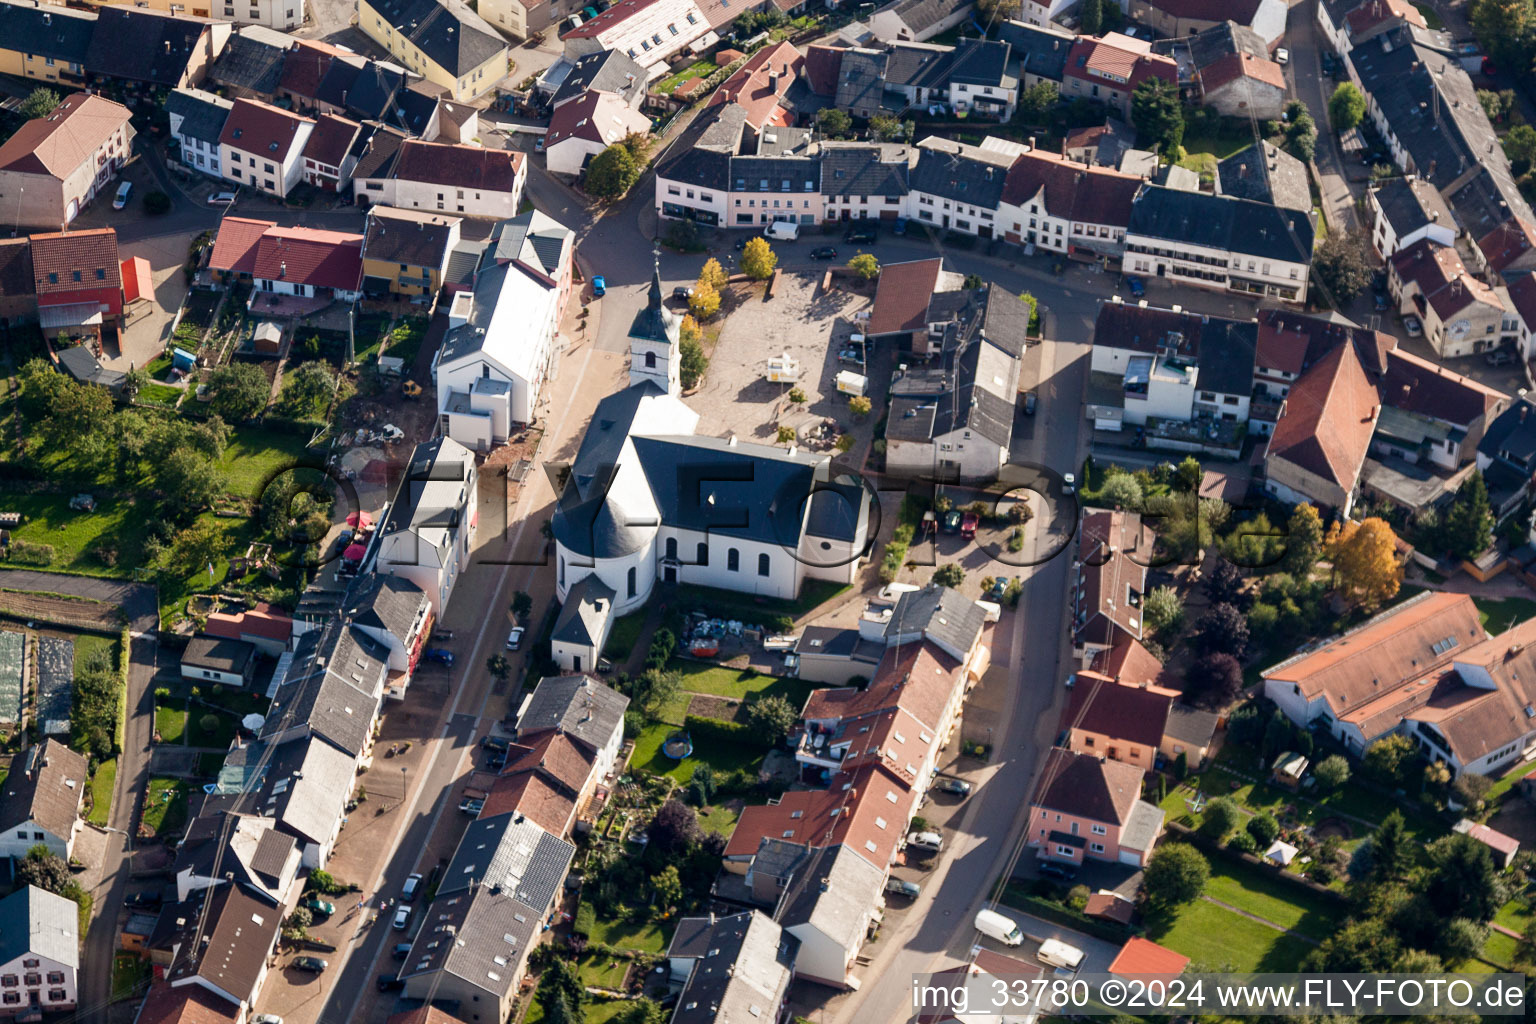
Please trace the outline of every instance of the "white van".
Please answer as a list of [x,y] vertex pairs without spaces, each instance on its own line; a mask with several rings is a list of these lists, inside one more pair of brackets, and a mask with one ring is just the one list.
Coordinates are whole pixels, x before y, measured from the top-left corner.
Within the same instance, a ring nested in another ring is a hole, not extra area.
[[797,241],[799,228],[793,221],[773,221],[764,227],[763,236],[769,239],[783,241]]
[[1058,968],[1077,969],[1086,955],[1075,947],[1055,939],[1047,939],[1041,945],[1036,956],[1041,962]]
[[1010,918],[991,910],[983,909],[978,912],[973,923],[977,931],[1010,947],[1021,945],[1023,936],[1016,923]]
[[983,609],[984,613],[984,621],[989,624],[996,623],[1000,620],[1001,608],[999,604],[994,602],[979,600],[975,602],[977,606]]

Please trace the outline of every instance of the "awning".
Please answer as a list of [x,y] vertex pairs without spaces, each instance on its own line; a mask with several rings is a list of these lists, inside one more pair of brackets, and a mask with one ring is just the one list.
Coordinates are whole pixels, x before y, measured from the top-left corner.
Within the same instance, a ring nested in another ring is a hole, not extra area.
[[345,549],[343,556],[344,560],[356,562],[361,560],[366,552],[366,547],[361,544],[352,544]]
[[39,307],[39,324],[44,329],[54,329],[67,327],[96,326],[103,324],[103,317],[99,303],[91,302]]
[[150,265],[146,258],[140,257],[133,257],[121,263],[122,287],[125,303],[153,299],[153,284]]

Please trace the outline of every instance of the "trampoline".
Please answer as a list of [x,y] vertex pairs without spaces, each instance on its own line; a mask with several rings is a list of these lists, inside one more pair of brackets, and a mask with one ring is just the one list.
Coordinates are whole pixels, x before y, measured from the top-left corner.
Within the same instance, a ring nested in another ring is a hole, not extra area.
[[665,756],[674,761],[682,761],[693,754],[693,746],[690,735],[685,732],[673,733],[662,744],[662,751]]

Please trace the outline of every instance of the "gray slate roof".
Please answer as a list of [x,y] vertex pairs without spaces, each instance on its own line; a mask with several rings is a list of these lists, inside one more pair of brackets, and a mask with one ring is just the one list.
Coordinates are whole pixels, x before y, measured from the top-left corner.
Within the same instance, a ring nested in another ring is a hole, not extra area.
[[1303,212],[1310,211],[1312,206],[1306,168],[1299,160],[1268,142],[1260,141],[1217,163],[1217,191],[1222,195],[1252,200]]
[[408,642],[413,628],[423,617],[430,604],[425,594],[417,584],[402,577],[371,572],[358,576],[347,596],[346,615],[359,625],[378,628],[390,633],[404,645]]
[[1437,189],[1429,183],[1415,177],[1395,177],[1380,183],[1376,193],[1377,201],[1382,208],[1382,213],[1399,239],[1438,221],[1455,234],[1456,226],[1453,213]]
[[0,964],[10,964],[26,955],[36,955],[72,968],[79,968],[78,912],[74,901],[28,884],[0,901]]
[[1250,201],[1150,185],[1143,188],[1134,202],[1128,232],[1168,241],[1206,246],[1251,256],[1310,264],[1314,233],[1309,214]]
[[190,640],[182,655],[181,665],[241,675],[255,656],[255,647],[251,643],[237,639],[199,635]]
[[467,6],[455,0],[380,0],[372,8],[397,32],[416,46],[431,60],[457,77],[478,67],[508,46],[492,26]]
[[553,640],[582,646],[596,646],[602,641],[604,629],[611,616],[615,593],[593,573],[571,585],[551,635]]
[[536,943],[542,927],[542,914],[508,894],[483,886],[466,895],[438,896],[423,912],[423,922],[399,975],[405,979],[440,971],[462,979],[499,1000],[523,979],[515,967]]
[[678,1000],[671,1024],[709,1024],[773,1020],[787,992],[801,941],[758,911],[748,911],[716,920],[709,932],[703,955],[698,958]]
[[199,89],[177,88],[167,99],[165,109],[169,115],[181,115],[180,135],[216,145],[233,104],[231,101]]
[[623,717],[630,699],[587,675],[564,675],[542,679],[522,710],[517,724],[519,742],[526,742],[526,737],[543,731],[558,730],[596,750],[602,749],[613,735],[623,727]]
[[1017,21],[1008,21],[998,26],[997,37],[1011,46],[1011,63],[1017,63],[1018,76],[1021,80],[1028,74],[1060,83],[1074,38],[1071,34],[1051,29],[1028,25]]
[[904,637],[923,636],[963,654],[970,651],[985,625],[985,612],[980,606],[957,591],[930,583],[922,589],[903,593],[899,596],[886,625],[885,634],[888,645]]
[[911,152],[910,147],[898,145],[828,143],[824,145],[820,163],[821,192],[828,196],[905,196],[908,191],[908,167],[906,155]]
[[884,81],[888,87],[945,88],[956,63],[956,48],[934,44],[898,42],[891,45],[886,55]]
[[475,819],[466,830],[439,886],[438,896],[452,895],[482,884],[513,896],[541,916],[548,912],[561,888],[575,850],[573,845],[546,832],[531,820],[515,812]]
[[850,846],[841,844],[817,849],[795,875],[775,916],[779,924],[787,929],[807,923],[847,949],[857,949],[862,943],[868,914],[881,898],[884,872],[866,860]]
[[262,738],[231,750],[217,778],[217,791],[204,806],[206,810],[231,805],[245,812],[274,818],[286,833],[306,842],[321,843],[331,836],[356,776],[356,759],[331,743],[315,737],[299,737],[274,745]]
[[848,49],[842,55],[838,75],[834,106],[863,115],[867,112],[880,110],[888,101],[884,92],[884,83],[887,55],[881,51],[862,49]]
[[286,35],[261,26],[249,26],[231,35],[223,50],[209,70],[208,79],[215,83],[265,96],[272,96],[278,90],[288,45],[292,42]]
[[915,34],[920,34],[951,15],[963,7],[973,6],[975,0],[895,0],[875,13],[894,12]]
[[644,67],[619,50],[602,50],[577,59],[551,100],[551,108],[557,107],[589,90],[605,91],[619,95],[632,105],[637,105],[645,93],[645,84],[648,76]]
[[949,76],[951,81],[973,85],[1001,87],[1007,82],[1011,50],[1010,45],[1006,41],[966,38],[958,42]]
[[311,731],[355,758],[366,748],[388,669],[388,652],[361,631],[334,620],[299,637],[290,669],[270,708],[260,735],[264,738],[274,738],[298,724],[306,723]]
[[989,211],[997,209],[1002,196],[1007,169],[1006,165],[977,158],[973,151],[953,152],[925,146],[919,148],[919,158],[909,177],[911,189]]
[[499,261],[519,261],[552,277],[558,273],[562,254],[573,233],[559,222],[536,210],[530,210],[514,218],[500,222],[494,227],[486,248],[485,257]]
[[76,64],[85,64],[98,15],[47,4],[0,3],[0,38],[7,39],[7,49]]
[[1262,37],[1252,29],[1229,20],[1219,23],[1192,36],[1189,40],[1191,58],[1196,69],[1202,70],[1224,57],[1234,54],[1246,54],[1264,60],[1270,60],[1268,47]]
[[132,7],[108,6],[100,11],[85,62],[93,74],[126,80],[175,87],[187,72],[194,53],[200,51],[199,40],[212,24],[205,19],[184,17]]

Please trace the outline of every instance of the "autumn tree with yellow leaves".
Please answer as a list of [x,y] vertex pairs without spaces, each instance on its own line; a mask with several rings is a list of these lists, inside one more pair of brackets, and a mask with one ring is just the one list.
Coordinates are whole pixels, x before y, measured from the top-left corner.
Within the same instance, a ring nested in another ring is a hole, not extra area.
[[1325,555],[1332,565],[1334,587],[1351,603],[1369,610],[1374,609],[1397,594],[1402,580],[1402,570],[1396,558],[1396,536],[1388,523],[1378,517],[1370,517],[1360,522],[1351,521],[1330,527],[1325,544]]

